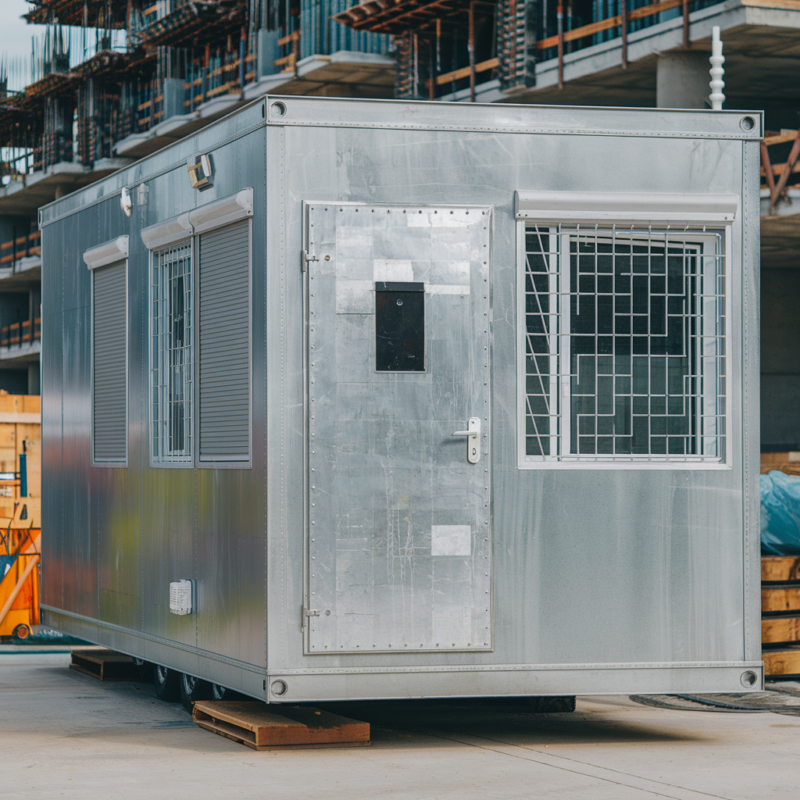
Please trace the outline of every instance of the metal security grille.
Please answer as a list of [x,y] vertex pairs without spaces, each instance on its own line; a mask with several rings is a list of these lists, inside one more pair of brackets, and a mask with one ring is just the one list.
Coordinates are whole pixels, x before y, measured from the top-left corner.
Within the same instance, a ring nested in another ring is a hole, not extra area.
[[153,253],[150,294],[151,310],[151,386],[152,408],[152,456],[154,461],[169,463],[192,461],[192,408],[193,386],[192,341],[193,330],[191,245],[189,241]]
[[199,457],[201,461],[247,461],[250,455],[250,283],[249,220],[201,235],[198,241],[199,309],[198,365],[199,369]]
[[93,270],[93,459],[96,464],[124,464],[127,459],[127,311],[126,260]]
[[723,233],[699,228],[620,227],[611,225],[535,226],[525,228],[526,266],[525,270],[524,451],[527,462],[568,461],[717,461],[724,457],[726,399],[725,338],[725,259]]

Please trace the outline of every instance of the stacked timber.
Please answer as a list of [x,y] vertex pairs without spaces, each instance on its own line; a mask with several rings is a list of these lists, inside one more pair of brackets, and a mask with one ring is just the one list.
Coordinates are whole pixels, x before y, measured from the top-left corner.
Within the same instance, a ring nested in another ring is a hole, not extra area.
[[766,677],[777,677],[800,676],[800,556],[763,556],[761,564],[762,586],[762,652]]
[[[762,556],[761,568],[762,580],[762,650],[766,676],[776,678],[800,675],[800,556]],[[800,452],[761,453],[761,474],[766,474],[774,470],[790,475],[800,476]]]
[[0,390],[0,476],[0,519],[13,519],[17,505],[19,489],[20,455],[25,454],[27,463],[27,497],[39,499],[41,495],[41,431],[40,395],[12,395]]
[[761,474],[766,474],[773,470],[782,472],[791,475],[800,475],[800,452],[794,451],[789,452],[771,453],[761,453],[761,466],[760,470]]
[[10,395],[0,390],[0,637],[27,638],[39,621],[39,583],[41,487],[40,398],[36,396]]

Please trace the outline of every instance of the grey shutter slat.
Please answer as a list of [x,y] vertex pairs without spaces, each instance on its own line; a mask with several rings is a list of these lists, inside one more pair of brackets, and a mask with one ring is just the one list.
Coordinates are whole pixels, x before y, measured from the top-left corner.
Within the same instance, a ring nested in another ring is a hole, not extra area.
[[93,425],[94,459],[96,463],[125,463],[127,458],[127,321],[126,262],[122,261],[111,265],[93,270],[94,289],[93,294]]
[[245,221],[200,235],[199,252],[199,452],[201,461],[246,461],[250,456],[250,305],[249,222]]

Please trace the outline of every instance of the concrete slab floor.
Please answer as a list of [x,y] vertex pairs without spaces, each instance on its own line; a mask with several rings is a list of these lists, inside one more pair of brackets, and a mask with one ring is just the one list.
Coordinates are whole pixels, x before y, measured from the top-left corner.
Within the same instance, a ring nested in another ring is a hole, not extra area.
[[23,798],[193,798],[388,798],[454,798],[578,798],[590,800],[631,800],[635,798],[675,798],[679,800],[796,798],[800,792],[800,716],[762,712],[677,711],[644,706],[620,697],[580,697],[575,714],[528,714],[507,701],[471,701],[341,704],[331,709],[373,722],[373,746],[366,748],[258,753],[196,727],[181,706],[159,702],[150,686],[134,683],[103,683],[68,669],[68,653],[7,652],[0,653],[0,797]]

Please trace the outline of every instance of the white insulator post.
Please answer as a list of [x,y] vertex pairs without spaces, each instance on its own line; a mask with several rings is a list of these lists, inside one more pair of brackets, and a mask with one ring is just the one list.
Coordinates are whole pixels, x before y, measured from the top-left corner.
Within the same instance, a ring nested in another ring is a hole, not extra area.
[[720,36],[720,27],[715,25],[712,29],[712,53],[709,60],[712,66],[709,71],[711,78],[709,84],[711,91],[709,98],[712,110],[722,110],[723,104],[725,100],[725,95],[721,92],[725,85],[723,78],[724,74],[724,70],[723,66],[725,59],[722,53],[722,42]]

